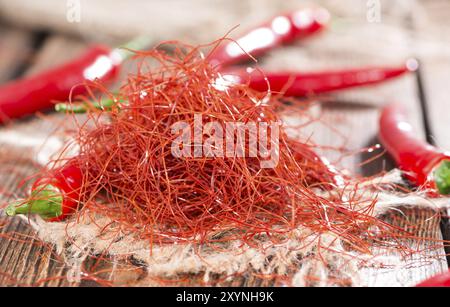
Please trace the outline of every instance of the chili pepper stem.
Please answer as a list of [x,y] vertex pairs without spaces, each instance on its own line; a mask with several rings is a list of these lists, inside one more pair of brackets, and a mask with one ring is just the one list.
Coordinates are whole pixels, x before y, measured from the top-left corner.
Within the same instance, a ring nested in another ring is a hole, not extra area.
[[10,204],[5,210],[5,214],[9,216],[14,216],[20,214],[37,214],[46,219],[49,218],[54,218],[60,216],[62,213],[62,209],[63,197],[59,190],[55,187],[50,184],[48,185],[42,186],[37,189],[36,192],[33,192],[30,198],[27,202],[20,202],[20,201]]
[[108,110],[120,103],[124,103],[124,100],[112,99],[104,99],[99,102],[85,103],[59,103],[55,105],[55,111],[63,113],[68,112],[72,112],[78,114],[85,113],[89,111],[89,109]]
[[434,174],[436,185],[438,189],[441,194],[446,195],[450,194],[450,160],[443,160],[438,166],[435,171]]
[[76,114],[80,114],[85,113],[87,112],[88,108],[85,104],[77,104],[63,103],[59,103],[55,105],[55,111],[61,113],[72,112]]

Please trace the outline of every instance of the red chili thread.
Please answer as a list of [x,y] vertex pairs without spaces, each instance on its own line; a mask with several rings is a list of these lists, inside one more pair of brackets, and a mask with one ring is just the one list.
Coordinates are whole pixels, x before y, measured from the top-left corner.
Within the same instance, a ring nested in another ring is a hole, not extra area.
[[[170,147],[176,137],[171,131],[171,125],[181,121],[189,123],[192,130],[195,113],[201,115],[203,123],[216,122],[223,124],[229,122],[281,122],[278,110],[282,105],[281,97],[252,90],[247,84],[235,84],[224,87],[220,82],[220,73],[205,60],[200,48],[172,42],[172,53],[157,49],[147,52],[136,52],[136,58],[141,61],[136,73],[128,75],[127,81],[115,96],[118,103],[106,111],[92,108],[87,121],[76,120],[79,130],[72,132],[80,154],[70,159],[59,157],[47,174],[66,163],[78,165],[83,175],[78,199],[84,206],[77,217],[103,215],[113,220],[106,230],[134,234],[152,244],[169,243],[195,243],[220,242],[239,239],[252,246],[258,246],[258,239],[265,237],[274,242],[287,241],[286,234],[300,226],[311,229],[316,236],[326,232],[331,233],[354,249],[368,253],[376,240],[398,237],[390,234],[398,229],[374,217],[373,213],[376,200],[363,199],[360,193],[351,193],[349,197],[340,191],[349,185],[348,178],[342,177],[344,186],[334,191],[336,175],[340,173],[326,165],[314,151],[317,146],[308,141],[290,140],[282,126],[279,137],[279,163],[273,168],[261,168],[259,157],[173,157]],[[93,82],[87,86],[100,91],[106,96],[112,97],[102,84]],[[249,146],[247,137],[244,148]],[[321,196],[328,191],[329,197]]]
[[175,43],[172,54],[159,49],[137,53],[136,57],[142,60],[137,73],[129,75],[127,81],[116,96],[118,101],[126,101],[107,111],[98,110],[89,113],[89,123],[81,123],[77,141],[81,151],[75,159],[83,173],[83,186],[80,198],[85,207],[79,214],[103,214],[115,221],[110,227],[137,234],[151,243],[196,242],[214,242],[237,239],[250,243],[262,234],[275,241],[282,240],[282,235],[302,225],[318,233],[331,232],[359,250],[367,251],[370,245],[359,235],[375,224],[383,235],[389,232],[389,226],[372,216],[374,202],[364,206],[361,199],[324,198],[316,193],[315,189],[327,190],[334,185],[335,172],[330,170],[313,151],[314,145],[289,139],[282,128],[280,134],[279,162],[275,168],[261,169],[259,157],[201,157],[177,158],[171,154],[171,145],[176,136],[171,133],[171,125],[181,121],[193,124],[194,114],[200,114],[204,124],[210,122],[281,122],[277,109],[281,104],[279,98],[251,90],[246,83],[220,88],[216,85],[221,76],[203,57],[199,48]]

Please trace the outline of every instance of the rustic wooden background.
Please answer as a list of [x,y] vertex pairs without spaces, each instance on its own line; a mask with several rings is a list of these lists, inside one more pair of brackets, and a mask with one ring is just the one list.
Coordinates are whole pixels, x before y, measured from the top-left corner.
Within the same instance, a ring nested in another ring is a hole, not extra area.
[[[327,97],[332,102],[325,103],[320,107],[323,120],[334,125],[343,135],[350,136],[344,140],[328,129],[319,129],[315,133],[316,141],[333,146],[340,146],[344,142],[348,148],[356,149],[376,144],[376,133],[380,106],[387,100],[394,99],[408,105],[411,118],[422,138],[431,133],[437,144],[450,149],[449,114],[447,110],[450,74],[450,54],[442,53],[422,52],[422,75],[427,101],[425,117],[419,102],[416,76],[412,75],[384,85]],[[34,74],[70,59],[80,53],[90,43],[84,38],[74,35],[72,30],[61,33],[58,29],[40,28],[35,24],[15,22],[10,18],[0,21],[0,84],[15,78]],[[34,234],[27,222],[18,218],[8,219],[0,217],[0,285],[44,285],[48,286],[95,285],[95,281],[69,282],[66,277],[68,270],[51,246],[45,245],[33,238]],[[1,199],[2,204],[24,192],[16,188],[21,179],[33,173],[36,169],[32,162],[33,149],[16,140],[1,137],[11,131],[19,133],[25,137],[44,136],[52,131],[54,123],[47,119],[32,117],[16,122],[0,129],[0,179],[3,195]],[[411,285],[425,278],[448,269],[443,243],[429,248],[433,259],[411,266],[406,264],[380,269],[368,269],[363,272],[372,286]],[[450,227],[445,216],[439,217],[430,209],[404,209],[404,215],[396,214],[395,223],[405,228],[412,223],[420,226],[419,232],[437,240],[450,240]],[[405,32],[401,35],[408,36],[408,41],[414,43],[414,35],[422,37],[432,30],[447,29],[450,22],[450,5],[445,1],[430,1],[425,1],[423,8],[429,16],[433,16],[433,22],[424,27],[419,24],[404,21]],[[346,50],[330,55],[312,47],[299,46],[279,52],[288,65],[298,51],[302,56],[311,55],[321,61],[319,67],[336,66],[335,59],[348,59],[352,63],[364,62],[365,58],[355,60],[353,51]],[[342,161],[342,165],[354,172],[368,175],[393,167],[388,157],[384,157],[369,165],[360,168],[359,163],[368,157],[355,154]],[[126,272],[101,277],[111,280],[113,284],[136,284],[145,272],[138,266]],[[269,285],[267,281],[248,279],[244,276],[233,281],[231,285]],[[450,43],[449,31],[436,36],[442,42]],[[427,242],[407,242],[416,248],[427,248]],[[86,262],[86,268],[104,265],[93,259]],[[267,66],[282,65],[268,58]],[[427,116],[431,125],[427,132],[424,120]],[[336,158],[336,153],[326,152],[330,159]],[[352,45],[352,49],[358,54],[358,45]],[[59,115],[49,114],[49,118],[58,119]],[[435,48],[446,47],[441,44]],[[386,54],[379,54],[382,59]],[[15,232],[14,239],[10,237]],[[272,58],[278,57],[273,53]]]

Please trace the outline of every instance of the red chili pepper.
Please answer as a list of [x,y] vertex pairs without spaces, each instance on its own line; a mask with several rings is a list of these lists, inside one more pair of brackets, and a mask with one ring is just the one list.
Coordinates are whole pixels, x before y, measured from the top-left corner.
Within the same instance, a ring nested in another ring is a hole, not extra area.
[[322,8],[305,8],[283,15],[276,16],[267,22],[251,30],[237,40],[222,44],[209,54],[208,59],[212,65],[228,66],[249,59],[247,53],[253,56],[257,56],[275,47],[292,42],[295,40],[310,36],[321,30],[328,22],[330,15],[326,9]]
[[111,49],[103,46],[93,46],[85,53],[78,58],[64,65],[33,76],[15,81],[0,87],[0,122],[10,118],[15,118],[33,113],[37,111],[50,108],[54,105],[52,101],[59,100],[67,100],[72,90],[73,95],[83,94],[86,90],[84,86],[73,87],[74,85],[81,84],[87,80],[99,79],[103,81],[107,81],[117,76],[120,63],[111,57]]
[[263,73],[257,70],[229,70],[223,73],[223,78],[232,82],[243,83],[248,83],[251,88],[260,91],[266,91],[270,88],[271,92],[281,92],[286,96],[305,96],[330,92],[349,88],[375,84],[391,79],[413,70],[413,64],[409,60],[407,64],[399,67],[373,67],[348,70],[304,73],[292,72],[271,72]]
[[380,129],[379,133],[380,141],[388,152],[392,155],[399,167],[404,171],[407,178],[418,187],[422,187],[429,188],[445,195],[450,193],[450,152],[445,152],[419,139],[413,129],[411,124],[407,121],[404,109],[400,104],[392,104],[384,107],[380,120]]
[[79,168],[73,165],[69,164],[43,178],[39,179],[33,184],[29,201],[25,203],[12,204],[5,209],[5,215],[12,216],[19,214],[37,214],[46,220],[54,222],[62,220],[76,212],[79,206],[79,195],[82,185],[83,175]]
[[448,271],[448,272],[437,275],[418,284],[416,287],[450,287],[450,271]]
[[[53,101],[66,101],[72,92],[72,96],[83,94],[87,91],[84,86],[73,86],[82,84],[88,80],[93,80],[97,79],[105,82],[114,79],[118,75],[120,66],[124,59],[131,54],[125,50],[119,49],[112,49],[108,47],[99,45],[91,46],[83,55],[63,65],[33,76],[17,80],[4,85],[0,87],[0,123],[6,120],[20,117],[26,115],[32,114],[38,111],[54,107]],[[140,38],[123,47],[134,50],[140,49],[149,43],[144,39]]]

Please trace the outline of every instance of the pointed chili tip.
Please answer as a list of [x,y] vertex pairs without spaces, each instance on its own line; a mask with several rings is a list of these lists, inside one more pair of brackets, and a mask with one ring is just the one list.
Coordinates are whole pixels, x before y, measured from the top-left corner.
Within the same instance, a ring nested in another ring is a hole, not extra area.
[[316,22],[323,26],[327,25],[330,22],[331,18],[331,13],[326,9],[322,7],[318,7],[314,9],[314,18]]

